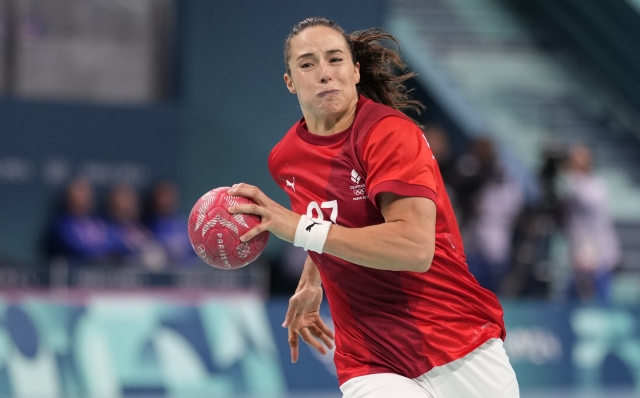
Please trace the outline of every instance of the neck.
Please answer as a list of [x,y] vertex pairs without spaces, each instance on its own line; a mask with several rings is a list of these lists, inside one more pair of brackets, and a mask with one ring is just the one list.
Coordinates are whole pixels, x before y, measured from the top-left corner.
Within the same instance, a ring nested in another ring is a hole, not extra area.
[[318,116],[307,111],[303,108],[302,110],[306,123],[308,131],[319,136],[329,136],[343,131],[349,128],[353,123],[355,119],[356,108],[357,100],[344,112],[343,112],[338,115],[333,115],[326,117],[324,115]]

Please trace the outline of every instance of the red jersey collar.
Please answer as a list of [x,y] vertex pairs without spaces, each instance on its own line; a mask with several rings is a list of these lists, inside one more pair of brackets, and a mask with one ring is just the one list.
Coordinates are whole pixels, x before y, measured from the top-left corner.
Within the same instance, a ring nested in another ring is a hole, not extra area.
[[[304,141],[313,145],[326,146],[338,143],[351,133],[353,124],[343,131],[327,136],[322,136],[314,134],[308,131],[307,128],[306,122],[303,117],[296,125],[296,131],[298,136]],[[356,115],[363,104],[371,100],[360,94],[356,107]]]

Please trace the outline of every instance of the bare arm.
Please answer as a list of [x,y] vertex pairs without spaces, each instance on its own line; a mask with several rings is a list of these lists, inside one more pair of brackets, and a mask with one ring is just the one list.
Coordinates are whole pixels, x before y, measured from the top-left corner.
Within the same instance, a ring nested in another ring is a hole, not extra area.
[[297,292],[306,287],[321,287],[321,280],[319,271],[317,266],[308,255],[305,261],[304,266],[296,292]]
[[[323,251],[359,265],[386,270],[424,272],[429,269],[435,248],[435,230],[436,210],[435,203],[429,199],[417,197],[404,197],[389,193],[382,193],[379,197],[380,209],[385,220],[382,224],[360,228],[348,228],[332,224]],[[256,214],[262,217],[262,223],[242,237],[243,242],[268,229],[282,240],[293,242],[295,232],[300,216],[286,209],[270,199],[257,188],[246,184],[237,184],[230,190],[230,194],[251,198],[257,204],[239,205],[229,210],[233,213],[247,213]]]
[[380,198],[380,206],[385,222],[381,224],[362,228],[347,228],[336,225],[332,225],[324,247],[325,252],[359,265],[384,270],[426,272],[429,268],[435,251],[435,231],[436,209],[435,203],[429,199],[417,197],[404,197],[389,193],[381,193]]

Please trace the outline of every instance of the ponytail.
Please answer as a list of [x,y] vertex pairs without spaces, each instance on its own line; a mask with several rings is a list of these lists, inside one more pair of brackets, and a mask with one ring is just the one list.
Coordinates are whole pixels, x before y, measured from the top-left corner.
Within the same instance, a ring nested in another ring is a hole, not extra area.
[[411,98],[404,82],[417,75],[413,72],[406,72],[406,66],[399,55],[399,41],[393,36],[380,28],[372,28],[356,32],[350,35],[355,62],[360,63],[360,81],[356,86],[358,93],[363,95],[378,103],[387,105],[399,111],[412,110],[419,114],[425,108],[420,102]]

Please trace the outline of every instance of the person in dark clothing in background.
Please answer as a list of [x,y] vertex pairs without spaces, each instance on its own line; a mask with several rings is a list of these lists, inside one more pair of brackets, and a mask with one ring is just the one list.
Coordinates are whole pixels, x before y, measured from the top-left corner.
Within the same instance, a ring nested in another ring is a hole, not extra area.
[[105,212],[105,217],[109,232],[114,240],[113,253],[117,259],[117,263],[121,265],[139,265],[152,270],[159,270],[165,267],[167,263],[167,257],[159,243],[154,238],[152,234],[140,221],[140,203],[138,193],[133,186],[122,183],[112,188],[107,197]]
[[69,183],[64,193],[59,210],[47,234],[46,243],[46,253],[50,260],[57,258],[64,258],[73,266],[81,266],[108,262],[113,248],[113,244],[106,223],[94,213],[94,189],[87,180],[82,178],[76,178]]
[[146,213],[144,219],[144,223],[164,249],[170,266],[181,266],[198,264],[198,258],[190,243],[187,231],[187,219],[178,214],[179,194],[178,187],[171,181],[165,180],[155,184],[152,190],[147,205]]

